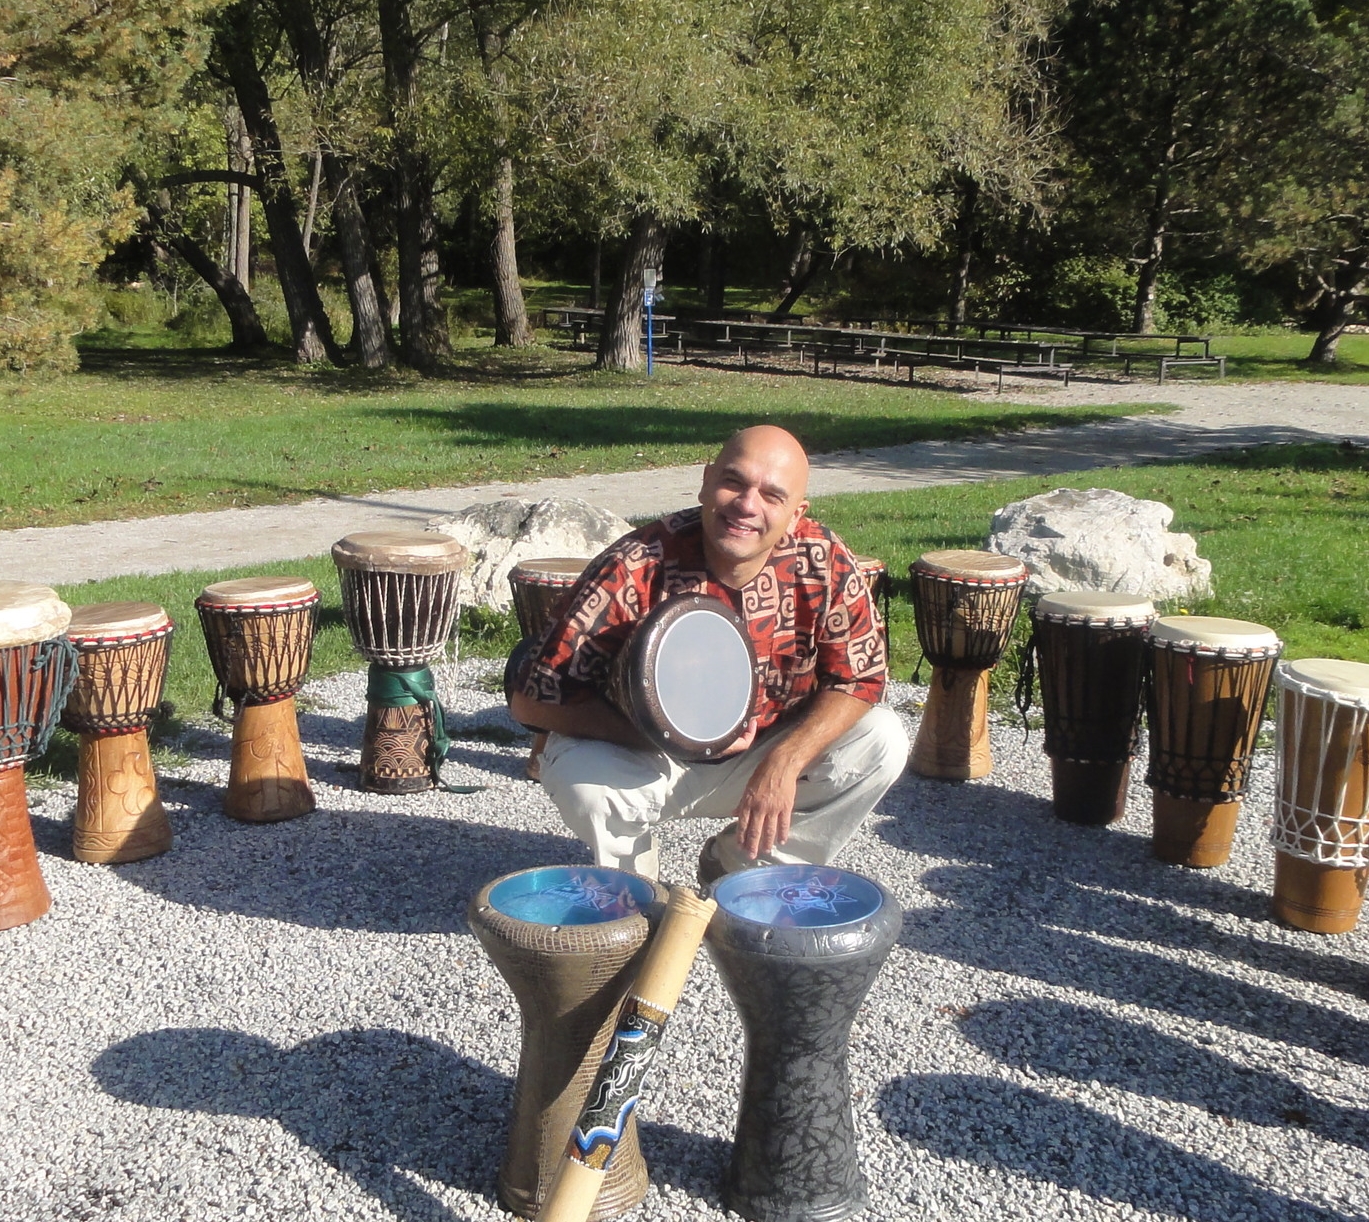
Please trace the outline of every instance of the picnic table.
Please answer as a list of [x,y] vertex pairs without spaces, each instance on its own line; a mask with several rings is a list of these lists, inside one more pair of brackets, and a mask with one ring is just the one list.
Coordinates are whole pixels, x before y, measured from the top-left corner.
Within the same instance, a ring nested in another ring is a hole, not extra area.
[[[556,306],[543,309],[544,327],[572,331],[572,343],[582,345],[589,333],[600,331],[606,311],[601,308],[570,306]],[[669,324],[675,321],[676,316],[653,313],[651,334],[653,338],[666,336]],[[644,313],[643,318],[643,335],[646,335],[646,317]]]

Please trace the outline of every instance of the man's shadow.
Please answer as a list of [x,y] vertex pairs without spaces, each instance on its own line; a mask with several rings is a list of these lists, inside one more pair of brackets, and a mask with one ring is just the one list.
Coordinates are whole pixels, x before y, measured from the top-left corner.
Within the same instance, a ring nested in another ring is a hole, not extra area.
[[[110,1096],[146,1107],[266,1119],[276,1122],[403,1219],[465,1222],[422,1184],[425,1180],[495,1200],[497,1174],[505,1147],[514,1083],[507,1077],[430,1039],[387,1028],[331,1032],[283,1049],[258,1036],[217,1028],[183,1028],[145,1032],[111,1046],[92,1063],[93,1076]],[[642,1148],[653,1180],[714,1199],[730,1147],[725,1141],[687,1132],[672,1124],[639,1123]]]

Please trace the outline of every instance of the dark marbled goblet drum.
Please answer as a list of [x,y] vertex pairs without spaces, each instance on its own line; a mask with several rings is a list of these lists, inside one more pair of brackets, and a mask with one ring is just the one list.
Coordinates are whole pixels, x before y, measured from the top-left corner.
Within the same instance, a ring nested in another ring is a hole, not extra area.
[[851,1023],[901,929],[901,908],[883,886],[856,874],[824,866],[783,865],[742,871],[722,878],[712,892],[719,905],[707,934],[707,946],[741,1018],[745,1039],[742,1093],[731,1162],[723,1186],[724,1205],[753,1222],[836,1222],[858,1212],[867,1202],[866,1182],[858,1164],[847,1060]]

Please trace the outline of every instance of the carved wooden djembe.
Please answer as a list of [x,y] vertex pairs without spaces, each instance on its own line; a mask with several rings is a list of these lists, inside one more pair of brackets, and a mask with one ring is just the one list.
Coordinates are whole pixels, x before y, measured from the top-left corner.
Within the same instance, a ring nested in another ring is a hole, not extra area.
[[77,860],[101,863],[129,862],[156,855],[172,847],[172,830],[159,797],[149,749],[147,730],[158,713],[166,676],[173,625],[163,608],[150,603],[118,602],[75,607],[67,634],[78,652],[78,676],[62,716],[62,726],[80,735],[78,795],[73,830],[73,852]]
[[41,873],[29,818],[24,775],[24,762],[44,751],[75,677],[76,653],[63,634],[72,613],[50,587],[0,580],[0,930],[34,921],[49,910],[52,901]]
[[[307,677],[320,600],[319,593],[309,581],[293,577],[264,577],[227,581],[207,586],[195,603],[218,684],[214,704],[214,713],[233,724],[231,768],[225,803],[226,814],[245,822],[276,822],[304,815],[316,808],[302,752],[294,697]],[[232,704],[231,716],[224,713],[226,701]]]

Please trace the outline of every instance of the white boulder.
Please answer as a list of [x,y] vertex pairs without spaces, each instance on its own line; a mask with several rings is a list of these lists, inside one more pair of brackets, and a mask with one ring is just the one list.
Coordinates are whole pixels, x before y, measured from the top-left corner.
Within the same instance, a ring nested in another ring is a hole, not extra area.
[[1111,489],[1092,488],[1087,490],[1061,488],[1002,507],[993,517],[987,549],[1021,559],[1029,571],[1028,594],[1062,591],[1097,590],[1139,595],[1154,600],[1189,599],[1211,594],[1211,562],[1198,557],[1193,536],[1168,531],[1174,511],[1162,502],[1136,499]]
[[517,564],[530,558],[579,557],[593,558],[632,528],[629,522],[608,511],[577,498],[545,499],[534,502],[512,498],[474,504],[456,513],[432,519],[426,529],[450,535],[468,548],[468,560],[459,580],[462,605],[484,604],[506,611],[512,603],[507,573]]

